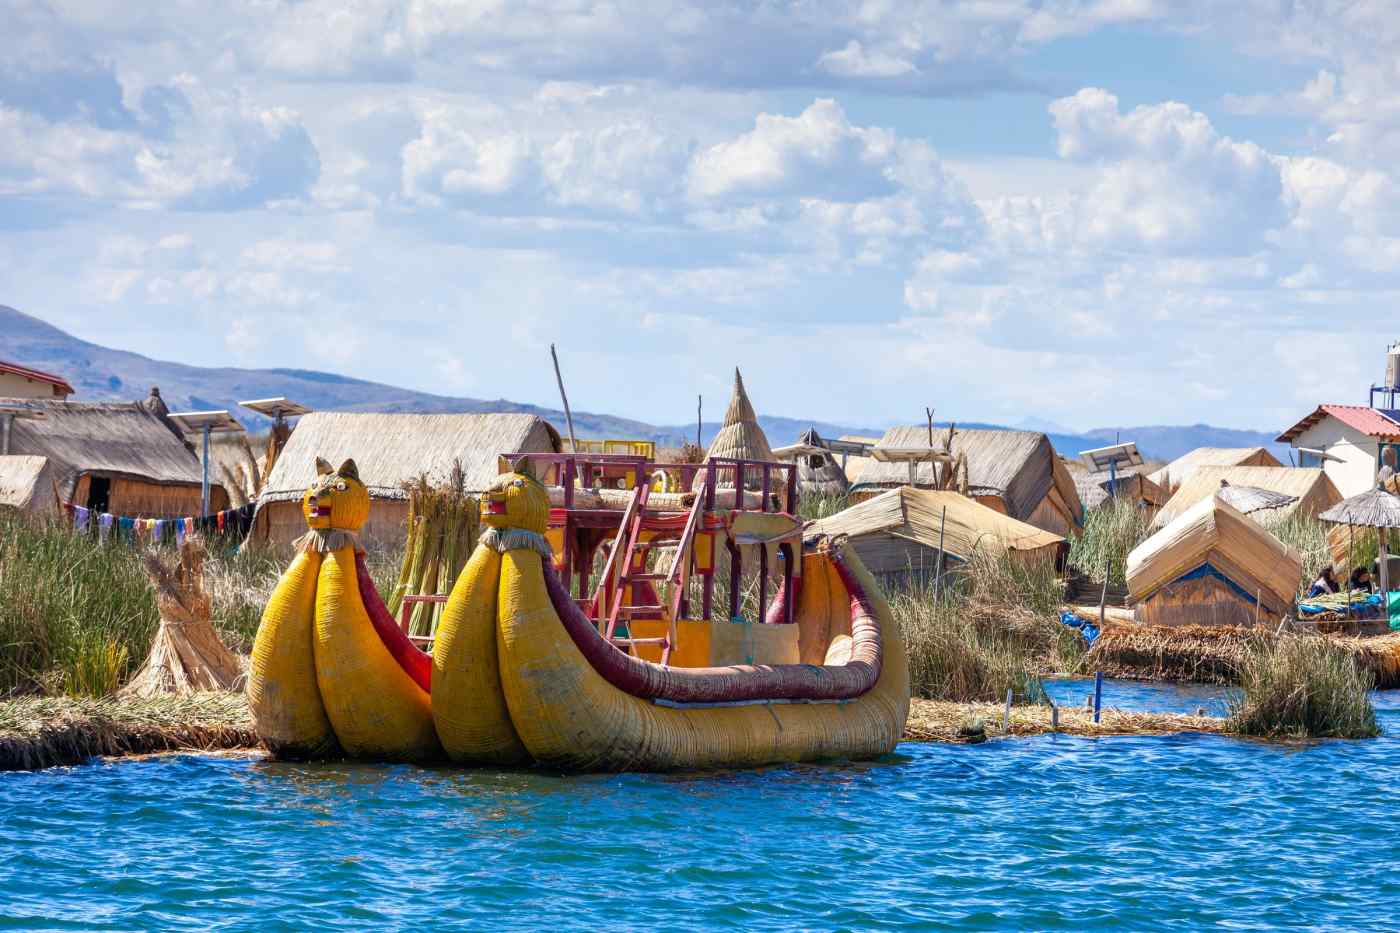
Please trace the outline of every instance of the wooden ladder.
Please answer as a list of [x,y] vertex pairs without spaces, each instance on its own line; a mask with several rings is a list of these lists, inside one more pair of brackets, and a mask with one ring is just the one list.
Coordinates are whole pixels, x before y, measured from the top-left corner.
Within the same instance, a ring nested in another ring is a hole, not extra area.
[[[680,537],[642,539],[645,528],[650,487],[645,484],[636,488],[624,514],[606,564],[591,602],[590,618],[603,627],[603,634],[615,646],[626,650],[641,645],[660,645],[661,663],[667,665],[677,642],[677,620],[685,609],[693,543],[704,510],[703,497],[697,497]],[[638,618],[665,618],[670,616],[667,635],[655,637],[636,637],[630,623]],[[651,549],[674,544],[676,550],[666,573],[646,570],[646,556]],[[628,596],[637,599],[636,583],[667,587],[667,597],[656,603],[628,603]],[[617,635],[618,624],[627,622],[627,636]]]

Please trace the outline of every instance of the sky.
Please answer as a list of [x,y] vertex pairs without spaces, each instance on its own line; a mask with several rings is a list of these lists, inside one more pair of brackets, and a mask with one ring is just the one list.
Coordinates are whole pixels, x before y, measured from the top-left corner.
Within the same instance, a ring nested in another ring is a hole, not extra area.
[[920,421],[928,404],[940,420],[1053,423],[1071,428],[1199,422],[1265,430],[1290,424],[1320,402],[1360,402],[1383,373],[1400,274],[1400,2],[1152,0],[609,0],[264,0],[150,3],[0,0],[7,36],[0,88],[0,300],[92,341],[191,364],[321,369],[442,394],[558,404],[547,347],[557,342],[573,406],[661,423],[686,422],[700,393],[720,411],[737,365],[759,411],[864,426]]

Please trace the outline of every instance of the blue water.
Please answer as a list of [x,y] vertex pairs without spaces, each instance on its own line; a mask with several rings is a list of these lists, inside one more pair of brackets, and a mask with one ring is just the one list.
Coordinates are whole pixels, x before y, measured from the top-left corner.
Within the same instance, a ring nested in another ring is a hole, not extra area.
[[[791,767],[697,776],[558,776],[369,766],[277,764],[250,758],[173,756],[0,776],[0,929],[162,930],[519,929],[835,929],[1396,928],[1400,850],[1400,699],[1378,695],[1386,737],[1372,741],[1281,745],[1200,735],[1092,740],[1059,735],[965,746],[905,744],[885,761],[864,765]],[[1148,709],[1152,696],[1115,685]]]
[[[1236,692],[1227,687],[1189,684],[1151,683],[1105,678],[1101,701],[1102,709],[1117,708],[1122,710],[1206,715],[1222,717],[1228,714],[1230,697]],[[1046,692],[1057,705],[1068,707],[1083,707],[1094,690],[1094,680],[1081,678],[1064,678],[1044,681]]]

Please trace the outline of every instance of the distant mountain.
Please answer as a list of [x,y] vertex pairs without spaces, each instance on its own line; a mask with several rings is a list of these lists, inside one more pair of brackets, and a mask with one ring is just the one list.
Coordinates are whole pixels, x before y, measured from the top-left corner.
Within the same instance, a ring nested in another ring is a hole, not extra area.
[[[267,420],[237,405],[239,400],[284,396],[320,410],[441,413],[452,412],[517,412],[533,414],[550,421],[563,435],[568,432],[563,411],[511,401],[439,396],[324,372],[290,369],[205,368],[152,359],[132,352],[107,348],[75,337],[31,315],[0,304],[0,357],[63,376],[75,386],[75,399],[134,401],[146,397],[151,387],[157,385],[171,410],[228,409],[252,429],[266,426]],[[652,439],[663,444],[677,444],[694,436],[694,426],[661,427],[613,415],[574,411],[573,418],[578,436]],[[760,415],[760,424],[776,446],[789,442],[811,425],[826,437],[849,433],[883,433],[876,430]],[[703,429],[704,444],[710,442],[720,425],[708,422]]]
[[1268,449],[1284,464],[1289,464],[1289,445],[1275,442],[1279,431],[1265,432],[1223,428],[1200,424],[1186,426],[1147,426],[1093,429],[1083,436],[1091,442],[1091,446],[1103,446],[1123,441],[1135,441],[1146,456],[1162,460],[1171,460],[1199,447],[1225,447],[1229,448],[1262,446]]
[[[152,386],[158,386],[171,410],[228,409],[252,429],[266,426],[266,420],[236,405],[240,399],[286,396],[320,410],[445,413],[450,412],[517,412],[533,414],[548,420],[563,434],[567,433],[563,411],[511,401],[439,396],[323,372],[292,369],[205,368],[152,359],[133,352],[108,348],[79,339],[30,315],[0,304],[0,357],[63,376],[75,386],[77,399],[134,401],[145,397]],[[1274,434],[1216,428],[1204,425],[1097,429],[1080,435],[1061,430],[1054,423],[1028,417],[1019,427],[1045,431],[1058,452],[1072,458],[1081,451],[1114,442],[1116,436],[1136,441],[1146,457],[1170,460],[1198,446],[1268,446],[1286,463],[1286,447],[1272,443]],[[695,438],[695,424],[660,426],[607,414],[574,411],[574,422],[578,436],[650,439],[671,447]],[[760,414],[759,423],[775,447],[790,443],[809,426],[828,439],[849,434],[879,437],[884,430]],[[719,422],[704,422],[701,432],[702,444],[708,444],[718,430]],[[963,427],[1005,427],[966,422]]]

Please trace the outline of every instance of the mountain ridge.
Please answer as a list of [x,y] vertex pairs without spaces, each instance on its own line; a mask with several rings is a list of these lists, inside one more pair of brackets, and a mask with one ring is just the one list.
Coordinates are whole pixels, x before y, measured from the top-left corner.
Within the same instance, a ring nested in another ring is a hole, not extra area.
[[[0,304],[0,357],[63,376],[74,385],[77,399],[133,401],[145,397],[152,386],[158,386],[171,409],[229,409],[250,427],[266,426],[266,419],[237,407],[240,399],[286,396],[318,410],[446,413],[451,412],[516,412],[538,415],[567,433],[562,410],[504,399],[494,400],[434,395],[333,373],[291,368],[253,369],[234,367],[200,367],[160,360],[82,340],[39,318]],[[1082,450],[1113,443],[1116,436],[1137,441],[1145,456],[1170,460],[1198,446],[1267,446],[1286,462],[1285,447],[1273,442],[1274,434],[1200,425],[1160,426],[1102,428],[1079,434],[1057,431],[1046,432],[1058,452],[1072,458]],[[695,425],[658,425],[605,413],[577,411],[572,414],[578,436],[650,439],[664,445],[675,445],[695,437]],[[774,446],[789,443],[810,426],[825,438],[851,434],[880,437],[883,429],[761,414],[758,421]],[[705,422],[701,430],[702,442],[708,444],[720,427],[718,422]],[[1001,425],[959,421],[961,427],[1005,428]],[[1053,422],[1025,419],[1058,428]]]

